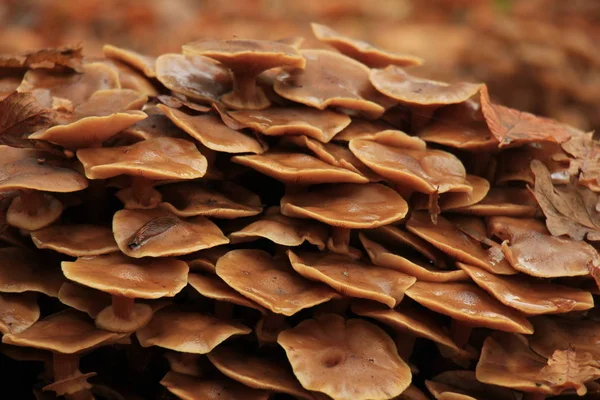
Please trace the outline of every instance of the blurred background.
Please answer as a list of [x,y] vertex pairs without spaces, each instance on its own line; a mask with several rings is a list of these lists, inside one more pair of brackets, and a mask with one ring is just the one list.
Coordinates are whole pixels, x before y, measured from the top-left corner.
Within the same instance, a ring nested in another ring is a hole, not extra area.
[[311,37],[309,22],[322,22],[347,35],[367,41],[389,50],[410,53],[426,59],[425,65],[413,71],[418,75],[449,81],[465,80],[487,82],[494,99],[509,106],[552,117],[586,130],[600,129],[600,0],[234,0],[1,0],[0,5],[0,54],[68,44],[83,43],[85,56],[100,55],[103,43],[110,43],[153,55],[178,51],[183,43],[204,37],[223,38],[243,37],[262,39],[275,39],[299,34],[307,38],[306,46],[322,46]]

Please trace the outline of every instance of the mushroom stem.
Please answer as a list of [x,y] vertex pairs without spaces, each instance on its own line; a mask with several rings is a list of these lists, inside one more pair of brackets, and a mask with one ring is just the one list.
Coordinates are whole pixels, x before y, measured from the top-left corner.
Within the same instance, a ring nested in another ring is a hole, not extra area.
[[143,206],[150,206],[152,201],[153,190],[153,182],[146,178],[137,176],[133,176],[131,179],[132,196],[135,201]]
[[134,306],[134,299],[121,296],[117,296],[113,295],[112,298],[112,305],[113,311],[115,316],[121,319],[127,320],[129,319]]
[[394,339],[399,355],[403,360],[408,361],[413,351],[416,338],[414,335],[409,334],[402,332],[397,332]]
[[285,316],[280,314],[269,313],[264,319],[263,330],[274,332],[280,331],[285,325]]
[[468,324],[461,321],[455,320],[453,319],[451,323],[450,330],[450,335],[453,340],[459,348],[464,348],[467,343],[468,343],[472,329],[472,326]]
[[45,201],[44,193],[39,191],[33,190],[22,190],[20,195],[21,199],[21,203],[23,210],[26,214],[30,216],[34,216],[38,214],[40,210],[46,206]]
[[233,316],[233,312],[234,306],[232,303],[223,301],[216,301],[215,304],[215,316],[222,319],[229,319]]
[[257,86],[257,80],[258,74],[255,73],[255,71],[250,71],[232,70],[233,80],[233,92],[235,96],[239,98],[242,103],[247,103],[251,102],[256,95],[257,90],[259,90]]
[[75,374],[79,369],[79,356],[75,354],[70,354],[54,353],[53,360],[53,370],[54,380],[58,381],[69,378]]
[[522,400],[543,400],[547,397],[545,394],[541,393],[530,392],[526,392],[523,397]]

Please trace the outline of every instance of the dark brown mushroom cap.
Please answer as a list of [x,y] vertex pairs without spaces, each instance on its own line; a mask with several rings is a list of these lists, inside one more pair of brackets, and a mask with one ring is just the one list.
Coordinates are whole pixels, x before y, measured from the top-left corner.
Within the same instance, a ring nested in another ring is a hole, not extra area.
[[343,130],[335,136],[333,140],[336,141],[348,142],[353,139],[367,137],[365,136],[370,136],[379,132],[393,129],[393,126],[381,120],[370,120],[357,118],[353,118],[351,123]]
[[224,346],[219,346],[207,355],[212,364],[222,373],[228,377],[245,385],[252,388],[268,390],[272,392],[286,393],[297,398],[312,400],[313,396],[305,389],[300,384],[287,364],[277,363],[277,360],[268,358],[264,356],[252,355],[248,353],[241,353],[232,348]]
[[189,98],[200,102],[209,104],[217,101],[225,93],[231,90],[232,81],[229,71],[222,65],[207,57],[199,56],[190,57],[179,54],[163,54],[156,59],[156,77],[163,85],[174,92],[182,94]]
[[472,326],[485,327],[503,331],[529,334],[533,333],[533,326],[521,313],[502,304],[478,287],[472,284],[455,282],[443,283],[418,281],[404,292],[407,296],[424,306],[434,311],[451,317],[456,320],[465,322]]
[[332,226],[355,229],[363,229],[374,228],[392,223],[405,217],[408,210],[408,204],[397,192],[383,185],[375,183],[367,184],[348,184],[330,185],[326,187],[318,188],[306,193],[297,193],[285,195],[281,200],[281,206],[282,214],[293,217],[312,218]]
[[504,257],[498,245],[487,250],[482,247],[479,242],[460,230],[453,224],[445,218],[438,216],[437,224],[433,223],[427,212],[419,211],[414,211],[405,225],[409,231],[420,237],[459,261],[485,269],[490,272],[503,275],[512,275],[518,273]]
[[83,285],[97,289],[117,296],[152,299],[164,297],[172,297],[187,285],[188,266],[185,262],[169,258],[155,259],[132,259],[117,253],[88,258],[80,258],[73,262],[62,262],[62,271],[67,278]]
[[370,81],[375,88],[386,96],[404,103],[415,105],[444,105],[461,103],[466,101],[477,93],[484,86],[480,84],[464,83],[464,82],[452,84],[415,77],[407,73],[401,67],[391,65],[383,69],[373,69],[370,73]]
[[253,216],[262,213],[262,204],[259,196],[232,182],[223,181],[209,187],[198,183],[184,182],[162,185],[158,189],[162,195],[162,202],[160,206],[181,217],[204,216],[227,219]]
[[154,57],[144,55],[131,50],[107,44],[103,46],[103,53],[105,57],[122,62],[144,73],[148,78],[152,78],[156,77],[156,58]]
[[201,379],[178,373],[171,371],[164,376],[160,383],[172,393],[182,400],[268,400],[270,393],[267,391],[252,389],[232,380],[213,380]]
[[357,61],[343,55],[329,51],[312,49],[300,51],[306,60],[306,68],[300,72],[282,72],[275,81],[274,88],[277,94],[289,100],[322,110],[328,107],[338,107],[362,112],[370,117],[377,118],[384,113],[386,106],[391,106],[392,101],[376,91],[369,81],[369,68]]
[[267,311],[261,306],[243,296],[230,287],[221,279],[213,275],[208,275],[193,273],[188,274],[188,282],[192,288],[205,297],[238,305],[258,310],[261,314],[266,315]]
[[398,54],[385,51],[374,46],[366,42],[350,38],[341,34],[327,26],[315,23],[311,23],[312,32],[320,41],[329,44],[342,53],[372,68],[381,68],[390,65],[395,65],[403,67],[422,65],[423,61],[420,57],[404,54]]
[[532,350],[545,357],[550,358],[555,350],[566,350],[570,347],[579,353],[591,353],[596,360],[600,355],[600,322],[596,320],[587,320],[541,316],[530,319],[533,325],[535,330],[533,335],[529,339],[529,344]]
[[591,293],[569,287],[532,279],[521,275],[507,276],[496,275],[479,268],[461,263],[456,263],[474,282],[504,304],[529,315],[562,313],[586,310],[594,307],[594,302]]
[[228,322],[197,312],[180,309],[176,306],[168,306],[157,311],[150,322],[135,333],[142,347],[157,346],[185,353],[204,354],[208,353],[221,343],[234,335],[245,335],[250,333],[251,329],[236,322]]
[[278,343],[284,348],[296,376],[304,388],[326,394],[338,400],[358,400],[391,398],[400,395],[411,383],[411,373],[409,367],[400,357],[393,341],[383,330],[372,324],[360,319],[345,320],[341,316],[333,314],[322,314],[313,319],[305,320],[293,328],[282,332],[278,338]]
[[328,301],[339,296],[336,292],[324,285],[312,282],[301,277],[294,272],[286,259],[280,258],[273,258],[266,252],[259,250],[232,250],[218,260],[216,268],[217,275],[231,287],[243,295],[275,313],[290,316],[305,308],[311,307]]
[[294,270],[308,279],[314,280],[325,283],[346,296],[373,300],[387,305],[392,308],[399,304],[404,296],[404,291],[416,282],[416,278],[410,276],[393,269],[379,267],[343,255],[330,253],[315,253],[301,252],[295,253],[288,249],[287,253]]
[[82,224],[80,225],[57,225],[44,228],[30,233],[33,242],[39,249],[49,249],[64,254],[76,257],[101,255],[118,251],[118,247],[116,243],[111,229],[107,227],[95,225]]
[[344,168],[335,167],[329,164],[309,155],[301,153],[286,153],[270,152],[262,155],[232,156],[232,161],[256,170],[261,173],[279,180],[285,182],[303,185],[330,183],[367,183],[368,179],[357,173]]
[[120,250],[126,255],[134,258],[149,257],[158,257],[177,256],[228,243],[229,241],[215,224],[206,218],[201,216],[192,217],[188,219],[182,219],[162,208],[143,210],[131,210],[123,209],[114,214],[112,227],[115,238]]
[[172,122],[192,137],[208,148],[219,152],[232,153],[250,153],[261,154],[266,150],[259,141],[252,137],[236,130],[230,128],[223,124],[217,116],[209,114],[205,114],[193,116],[161,104],[157,106]]
[[538,209],[535,198],[528,189],[516,187],[492,187],[481,201],[472,205],[453,209],[453,212],[483,216],[502,216],[522,218],[523,217],[534,217]]
[[426,380],[425,384],[429,391],[439,400],[475,400],[479,399],[494,400],[516,400],[515,394],[511,390],[497,386],[484,384],[478,381],[473,371],[468,371],[456,370],[454,371],[446,371],[436,376],[431,380]]
[[186,140],[171,138],[158,138],[143,141],[129,146],[106,148],[82,149],[77,151],[77,156],[83,165],[87,177],[91,179],[104,179],[124,174],[158,180],[163,179],[193,179],[202,177],[206,173],[207,163],[206,158],[199,152],[194,144]]
[[305,135],[324,143],[328,142],[338,133],[348,126],[351,121],[350,117],[344,114],[328,110],[318,110],[307,107],[295,106],[297,107],[275,107],[263,110],[251,110],[231,111],[227,114],[236,121],[245,126],[268,136],[297,135]]
[[3,339],[13,334],[19,334],[29,329],[40,317],[40,309],[38,305],[36,296],[28,294],[10,294],[0,293],[0,333],[6,335],[2,338],[4,343],[9,343],[8,339]]
[[125,336],[124,335],[97,329],[91,319],[84,314],[71,309],[68,309],[63,311],[53,314],[37,322],[25,331],[18,334],[7,334],[3,336],[2,342],[13,345],[43,349],[59,353],[68,354],[73,354],[82,352],[99,346],[108,342],[113,342]]
[[466,171],[460,160],[450,153],[439,150],[416,150],[389,146],[372,140],[360,139],[353,139],[350,143],[350,150],[358,159],[381,176],[397,184],[403,185],[423,193],[442,193],[450,191],[457,192],[470,192],[472,188],[466,179]]
[[61,193],[78,191],[86,188],[88,183],[84,176],[69,168],[68,162],[50,154],[39,150],[17,148],[1,145],[0,150],[2,157],[0,161],[0,191],[4,191],[28,189]]
[[0,248],[0,293],[20,293],[28,291],[40,292],[52,297],[56,297],[64,278],[58,269],[29,249],[25,248],[8,247],[6,248]]
[[95,318],[102,310],[111,305],[111,296],[107,293],[84,286],[68,282],[64,282],[61,286],[58,292],[58,298],[60,302],[70,307],[88,314],[91,318]]

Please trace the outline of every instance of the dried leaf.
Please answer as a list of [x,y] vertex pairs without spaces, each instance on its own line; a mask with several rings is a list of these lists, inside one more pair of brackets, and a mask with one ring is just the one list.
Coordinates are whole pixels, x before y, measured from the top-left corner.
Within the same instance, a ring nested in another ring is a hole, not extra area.
[[48,48],[35,51],[12,54],[0,55],[0,67],[25,68],[47,68],[66,67],[81,73],[82,60],[83,56],[81,46],[68,46],[60,48]]
[[553,120],[536,116],[532,114],[492,103],[485,85],[480,91],[480,99],[483,113],[487,124],[490,130],[499,142],[499,147],[514,146],[536,141],[547,141],[561,143],[568,141],[575,130],[568,126]]
[[600,192],[600,142],[593,139],[593,131],[586,134],[575,135],[568,141],[562,144],[561,147],[574,158],[570,158],[570,173],[573,175],[579,175],[579,184],[587,187],[596,192]]
[[15,147],[34,147],[26,138],[27,135],[41,129],[48,127],[52,120],[50,111],[42,106],[33,94],[15,92],[10,95],[0,102],[0,144],[6,144]]
[[578,395],[582,396],[587,393],[586,382],[600,378],[600,363],[593,358],[592,354],[586,352],[576,353],[574,349],[571,347],[566,350],[556,350],[548,361],[546,366],[540,371],[540,376],[555,390],[561,392],[566,389],[575,389]]

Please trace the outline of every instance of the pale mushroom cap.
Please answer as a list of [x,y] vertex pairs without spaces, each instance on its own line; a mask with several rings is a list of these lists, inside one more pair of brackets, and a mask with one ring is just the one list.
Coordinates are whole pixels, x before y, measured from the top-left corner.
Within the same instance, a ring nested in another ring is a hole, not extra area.
[[171,371],[159,382],[172,393],[183,400],[268,400],[270,393],[266,391],[253,389],[247,387],[232,380],[209,380],[192,377]]
[[62,262],[62,271],[67,278],[83,285],[109,293],[116,296],[153,299],[163,297],[172,297],[180,291],[187,285],[187,276],[189,268],[185,262],[169,258],[155,259],[131,259],[119,253],[87,258],[80,258],[74,262]]
[[40,292],[52,297],[56,297],[64,279],[57,265],[52,265],[29,249],[23,248],[8,247],[6,248],[0,248],[0,293],[19,293],[29,291]]
[[32,216],[27,212],[23,204],[23,196],[15,197],[6,211],[6,222],[11,226],[28,231],[33,231],[41,229],[50,225],[59,219],[64,209],[63,204],[53,196],[47,193],[42,193],[42,197],[44,204]]
[[245,335],[250,333],[251,329],[236,322],[227,322],[201,313],[179,309],[175,306],[170,306],[161,309],[155,313],[151,321],[145,326],[136,332],[137,337],[143,347],[157,346],[181,352],[199,354],[207,354],[222,342],[235,335]]
[[329,225],[346,228],[359,229],[374,228],[392,223],[405,217],[408,210],[408,206],[405,200],[395,191],[381,184],[372,183],[368,184],[340,184],[317,189],[307,193],[288,194],[281,199],[281,210],[284,215],[295,217],[315,219]]
[[218,277],[213,275],[206,275],[194,273],[190,273],[188,276],[188,282],[192,288],[205,297],[238,305],[258,310],[261,314],[266,315],[267,311],[261,306],[238,293],[224,282]]
[[312,319],[303,321],[294,328],[284,331],[279,335],[278,342],[285,350],[296,376],[304,388],[324,393],[338,400],[387,399],[400,395],[411,383],[411,373],[407,364],[399,357],[397,349],[393,341],[383,330],[372,324],[359,319],[344,320],[341,316],[333,314],[324,314]]
[[110,228],[102,226],[81,224],[82,225],[57,225],[44,228],[30,233],[33,242],[39,249],[49,249],[64,254],[76,257],[101,255],[118,251],[118,247]]
[[36,296],[25,294],[8,294],[0,293],[0,333],[4,334],[3,343],[10,343],[6,337],[13,334],[17,335],[29,329],[40,317],[40,309],[38,305]]
[[202,177],[206,173],[207,163],[206,159],[196,148],[194,144],[186,140],[171,138],[158,138],[143,141],[129,146],[109,148],[79,149],[76,155],[83,165],[87,176],[91,179],[104,179],[124,174],[135,176],[140,176],[150,179],[193,179]]
[[154,57],[144,55],[131,50],[107,44],[103,46],[103,52],[104,56],[110,59],[115,59],[133,67],[138,70],[144,73],[147,77],[152,78],[156,76],[156,58]]

